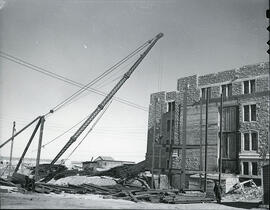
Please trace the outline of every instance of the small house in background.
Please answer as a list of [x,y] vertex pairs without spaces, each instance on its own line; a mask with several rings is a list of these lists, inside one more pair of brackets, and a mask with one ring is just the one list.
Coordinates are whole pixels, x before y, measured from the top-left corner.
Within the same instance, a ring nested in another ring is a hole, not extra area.
[[83,166],[83,169],[86,170],[98,171],[99,170],[107,170],[114,167],[123,165],[128,164],[135,164],[135,162],[129,161],[115,160],[111,157],[107,156],[99,156],[93,161],[88,161],[82,162]]

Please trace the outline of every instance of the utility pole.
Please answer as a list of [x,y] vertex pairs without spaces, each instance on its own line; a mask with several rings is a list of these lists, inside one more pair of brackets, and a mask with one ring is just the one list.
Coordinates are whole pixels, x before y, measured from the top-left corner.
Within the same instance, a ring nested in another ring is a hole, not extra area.
[[154,99],[154,124],[153,128],[154,126],[153,130],[154,128],[153,134],[152,149],[152,172],[151,187],[153,190],[154,186],[154,172],[155,156],[155,148],[156,132],[156,110],[157,102],[158,100],[156,96]]
[[37,156],[36,160],[35,175],[35,181],[38,181],[39,179],[39,172],[38,174],[39,168],[40,157],[41,151],[42,142],[43,134],[44,126],[45,118],[43,115],[40,120],[41,121],[40,128],[40,132],[38,146]]
[[182,159],[181,166],[182,170],[181,183],[181,188],[184,189],[185,185],[185,178],[186,174],[185,170],[186,166],[186,140],[187,134],[186,136],[187,122],[187,98],[188,84],[186,84],[185,89],[183,101],[183,133],[182,150]]
[[223,116],[223,94],[221,93],[220,109],[220,136],[219,151],[219,184],[221,187],[221,182],[222,166],[222,140],[223,132],[222,134],[223,130],[222,131],[223,127],[223,118],[222,120]]
[[[10,157],[9,164],[9,173],[8,173],[10,177],[11,173],[12,162],[12,158],[13,148],[14,136],[11,141]],[[15,126],[16,126],[16,122],[14,120],[13,124],[12,135],[13,137],[16,131]]]
[[204,189],[206,193],[207,185],[207,153],[208,141],[207,143],[208,137],[208,109],[209,97],[209,93],[210,89],[208,88],[207,87],[206,96],[206,114],[205,129],[205,178]]

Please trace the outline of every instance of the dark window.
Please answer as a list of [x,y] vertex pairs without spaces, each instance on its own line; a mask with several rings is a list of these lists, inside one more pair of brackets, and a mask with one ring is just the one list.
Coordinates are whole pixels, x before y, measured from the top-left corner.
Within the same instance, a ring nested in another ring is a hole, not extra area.
[[232,96],[232,84],[225,84],[227,85],[222,85],[221,89],[222,87],[222,94],[224,98]]
[[167,132],[171,131],[170,130],[170,120],[167,120]]
[[250,80],[250,85],[251,89],[250,87],[250,93],[254,93],[255,91],[255,80]]
[[224,133],[222,140],[223,140],[222,151],[222,157],[225,158],[229,158],[228,154],[229,150],[228,152],[229,146],[228,148],[229,141],[228,136],[225,134]]
[[251,105],[251,121],[256,121],[256,105]]
[[249,173],[248,162],[243,162],[243,174],[245,175],[249,175]]
[[249,92],[249,81],[244,81],[244,94],[248,94]]
[[249,81],[244,81],[244,94],[248,94],[256,92],[255,91],[255,80],[247,80]]
[[258,137],[256,132],[252,132],[251,134],[252,144],[252,149],[253,151],[257,151],[258,147]]
[[249,133],[244,133],[244,149],[245,151],[249,151],[250,149],[250,144]]
[[167,170],[169,167],[169,160],[167,160]]
[[249,121],[249,105],[245,105],[244,108],[244,121]]
[[252,175],[258,175],[258,166],[257,162],[252,162]]
[[174,120],[172,120],[172,129],[174,129]]
[[175,102],[172,102],[172,111],[175,111]]
[[211,96],[211,87],[208,87],[207,89],[208,93],[208,97],[210,100]]
[[169,152],[169,148],[167,146],[166,148],[166,152]]
[[173,111],[175,111],[175,101],[171,102],[168,102],[168,112]]
[[232,96],[232,84],[228,84],[227,88],[228,86],[228,95],[229,97]]
[[169,144],[169,140],[166,140],[166,144],[168,145]]
[[226,85],[222,85],[222,93],[224,99],[227,95],[226,94]]
[[202,95],[202,99],[206,99],[206,91],[205,90],[207,89],[203,88],[201,90]]

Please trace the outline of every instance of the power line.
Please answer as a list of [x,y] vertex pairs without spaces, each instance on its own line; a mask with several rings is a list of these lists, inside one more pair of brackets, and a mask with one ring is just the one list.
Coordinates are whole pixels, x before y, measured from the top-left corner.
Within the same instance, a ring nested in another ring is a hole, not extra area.
[[65,160],[65,161],[69,159],[69,158],[75,151],[79,146],[85,139],[88,135],[93,129],[104,114],[106,112],[110,105],[112,101],[110,101],[106,107],[104,109],[96,120],[93,124],[92,126],[82,139],[79,143],[73,150]]
[[[93,88],[87,87],[81,83],[75,81],[49,71],[43,68],[36,66],[14,56],[12,56],[2,51],[0,51],[0,57],[4,58],[11,61],[23,66],[29,69],[36,71],[45,75],[62,81],[72,85],[75,86],[80,87],[81,89],[90,91],[100,95],[105,96],[108,94],[104,92],[97,90]],[[117,97],[114,97],[113,101],[114,100],[124,104],[144,111],[148,111],[148,108],[145,107],[134,103],[128,100]]]

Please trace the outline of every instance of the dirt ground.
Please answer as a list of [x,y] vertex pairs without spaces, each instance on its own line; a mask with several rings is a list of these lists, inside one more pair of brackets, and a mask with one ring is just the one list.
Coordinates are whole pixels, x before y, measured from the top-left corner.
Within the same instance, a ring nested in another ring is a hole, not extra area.
[[24,208],[33,209],[55,209],[59,208],[66,209],[214,209],[218,210],[235,209],[258,209],[258,203],[248,203],[242,202],[238,203],[232,202],[226,202],[222,204],[217,204],[216,202],[208,203],[184,204],[165,204],[142,202],[137,203],[130,201],[118,199],[103,198],[103,196],[97,195],[86,195],[59,194],[46,194],[30,193],[24,194],[16,192],[10,193],[0,193],[0,205],[1,209],[26,209]]

